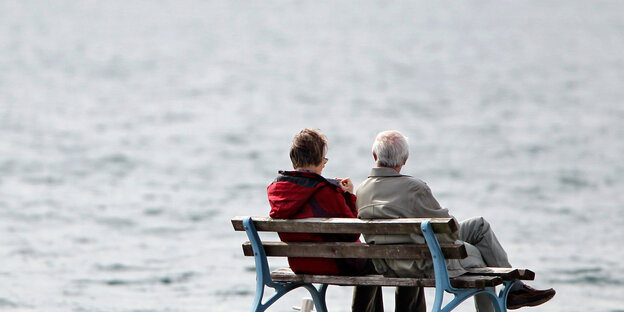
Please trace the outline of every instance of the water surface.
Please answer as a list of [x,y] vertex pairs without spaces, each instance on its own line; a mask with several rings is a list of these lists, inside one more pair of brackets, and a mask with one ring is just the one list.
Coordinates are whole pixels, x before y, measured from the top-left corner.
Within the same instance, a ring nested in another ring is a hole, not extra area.
[[[265,189],[279,170],[290,168],[287,152],[294,133],[305,127],[319,128],[330,137],[326,177],[351,177],[356,184],[365,179],[372,162],[369,146],[379,130],[398,129],[410,137],[411,155],[404,172],[427,181],[439,201],[460,219],[480,214],[490,220],[515,265],[537,271],[536,287],[555,287],[559,294],[539,311],[622,311],[624,239],[624,142],[624,3],[616,1],[428,2],[238,1],[53,1],[3,1],[0,5],[0,295],[0,311],[246,311],[255,294],[253,260],[242,256],[240,246],[245,234],[234,232],[228,220],[234,215],[265,215],[268,211]],[[328,300],[331,311],[349,311],[350,288],[330,287]],[[306,294],[299,292],[282,300],[274,311],[288,311]],[[392,311],[392,290],[386,290],[386,306]],[[471,311],[471,303],[459,310]]]

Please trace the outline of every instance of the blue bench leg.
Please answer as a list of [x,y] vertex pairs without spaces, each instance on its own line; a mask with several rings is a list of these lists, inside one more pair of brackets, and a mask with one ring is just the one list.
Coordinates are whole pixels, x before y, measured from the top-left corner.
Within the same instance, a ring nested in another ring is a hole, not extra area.
[[464,301],[469,298],[482,291],[479,290],[472,289],[466,290],[456,290],[452,292],[455,297],[447,304],[443,308],[442,305],[443,301],[443,297],[445,290],[436,288],[436,293],[433,307],[432,311],[437,312],[447,312],[451,311]]
[[[494,288],[489,288],[480,290],[474,289],[468,289],[464,290],[456,289],[451,293],[455,296],[449,303],[442,307],[442,303],[444,292],[444,290],[440,291],[436,290],[436,295],[432,311],[435,312],[449,312],[456,308],[460,304],[469,298],[481,293],[487,294],[491,301],[496,312],[506,312],[506,294],[503,296],[497,296]],[[505,292],[505,290],[501,290],[501,295]]]
[[288,284],[284,285],[276,285],[270,286],[275,289],[276,293],[264,303],[262,303],[263,295],[264,291],[264,287],[259,291],[257,291],[251,311],[254,312],[262,312],[269,308],[271,305],[287,293],[294,289],[304,286],[304,287],[309,284]]
[[318,289],[311,284],[305,284],[307,285],[303,285],[310,293],[315,304],[316,311],[319,312],[327,312],[326,299],[326,293],[328,285],[326,284],[322,284]]
[[513,284],[518,281],[513,280],[515,281],[504,281],[504,285],[502,289],[501,289],[497,298],[498,304],[499,304],[500,312],[506,312],[507,310],[506,304],[508,297],[508,295],[513,285]]
[[506,303],[509,291],[510,291],[511,287],[515,281],[504,281],[504,285],[497,296],[496,291],[495,293],[495,288],[491,287],[484,290],[479,291],[476,293],[486,293],[491,301],[496,312],[507,312]]
[[485,291],[483,292],[487,294],[491,301],[495,311],[498,312],[506,312],[506,301],[497,296],[494,288],[492,287],[493,288],[489,288]]
[[297,288],[302,287],[308,290],[315,304],[316,310],[318,312],[327,312],[326,297],[327,285],[325,284],[321,285],[318,289],[312,284],[291,284],[277,285],[277,283],[269,287],[275,288],[276,293],[264,303],[262,302],[264,291],[264,286],[257,288],[257,290],[251,312],[264,312],[275,302],[287,293]]

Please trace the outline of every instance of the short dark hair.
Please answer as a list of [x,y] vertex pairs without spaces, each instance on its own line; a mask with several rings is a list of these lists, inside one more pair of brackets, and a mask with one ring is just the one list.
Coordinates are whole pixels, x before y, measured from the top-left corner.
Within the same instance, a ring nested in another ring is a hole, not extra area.
[[318,131],[318,130],[306,128],[295,135],[290,151],[290,158],[294,169],[312,165],[316,166],[322,163],[327,144],[327,137]]

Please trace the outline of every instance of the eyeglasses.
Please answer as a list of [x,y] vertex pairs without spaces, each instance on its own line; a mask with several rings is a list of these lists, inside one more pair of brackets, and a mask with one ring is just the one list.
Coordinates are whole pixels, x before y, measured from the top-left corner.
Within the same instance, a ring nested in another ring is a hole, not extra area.
[[328,158],[324,157],[323,158],[324,163],[327,163],[328,162]]

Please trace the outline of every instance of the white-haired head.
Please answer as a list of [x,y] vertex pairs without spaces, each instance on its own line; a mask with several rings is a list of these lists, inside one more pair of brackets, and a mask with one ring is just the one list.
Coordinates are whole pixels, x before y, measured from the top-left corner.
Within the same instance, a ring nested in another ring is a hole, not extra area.
[[399,167],[404,165],[409,155],[409,151],[408,138],[396,130],[387,130],[379,133],[376,137],[371,150],[376,157],[376,162],[377,166],[388,167]]

